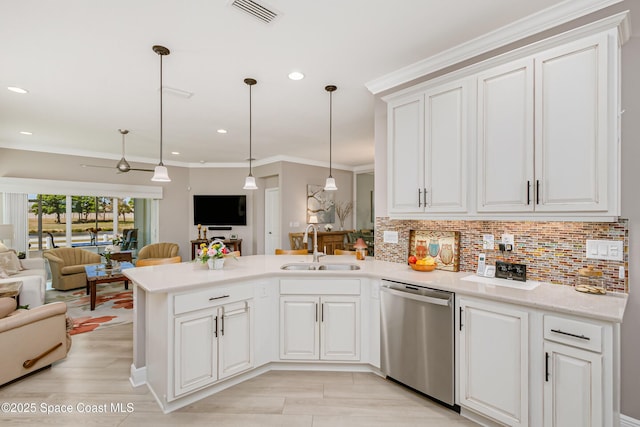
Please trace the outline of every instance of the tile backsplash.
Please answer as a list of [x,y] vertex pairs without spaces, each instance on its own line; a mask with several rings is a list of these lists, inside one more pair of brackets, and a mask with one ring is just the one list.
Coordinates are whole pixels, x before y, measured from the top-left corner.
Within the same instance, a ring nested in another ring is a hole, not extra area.
[[[375,227],[375,259],[405,263],[408,256],[410,230],[460,231],[460,271],[476,272],[478,253],[485,253],[488,265],[494,264],[496,260],[527,264],[527,279],[572,286],[576,281],[578,269],[591,265],[602,271],[607,288],[613,291],[628,292],[627,279],[618,279],[620,265],[625,267],[625,277],[628,270],[628,220],[620,219],[616,222],[562,222],[511,221],[407,220],[395,220],[385,217],[377,217]],[[611,240],[623,240],[624,261],[605,261],[586,258],[586,239]],[[514,235],[515,245],[513,252],[502,252],[497,249],[501,236],[506,233]],[[495,238],[495,250],[482,249],[483,234],[493,234]],[[383,243],[383,231],[398,231],[398,243]]]

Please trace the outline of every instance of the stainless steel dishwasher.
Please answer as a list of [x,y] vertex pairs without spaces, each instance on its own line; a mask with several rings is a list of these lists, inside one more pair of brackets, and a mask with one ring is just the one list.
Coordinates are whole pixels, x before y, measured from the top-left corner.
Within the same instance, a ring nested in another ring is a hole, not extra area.
[[454,293],[391,281],[383,279],[380,293],[381,307],[381,370],[388,377],[427,395],[459,411],[454,401]]

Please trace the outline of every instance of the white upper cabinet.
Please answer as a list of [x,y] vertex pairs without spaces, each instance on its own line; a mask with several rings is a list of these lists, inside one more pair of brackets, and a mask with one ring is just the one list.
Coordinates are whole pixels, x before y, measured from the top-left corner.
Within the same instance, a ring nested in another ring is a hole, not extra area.
[[619,72],[620,36],[617,29],[576,30],[574,34],[563,34],[451,73],[383,98],[388,103],[388,213],[393,218],[526,218],[530,219],[556,217],[590,220],[615,220],[620,214],[620,115]]
[[608,207],[607,200],[608,156],[616,156],[617,141],[608,139],[608,128],[616,123],[608,123],[608,93],[615,91],[615,86],[609,90],[607,35],[603,34],[578,41],[541,53],[535,57],[535,89],[536,111],[535,135],[536,153],[535,163],[536,185],[536,211],[606,211]]
[[534,153],[533,126],[534,122],[533,59],[528,58],[493,68],[478,75],[478,130],[477,135],[478,153],[477,157],[478,173],[477,187],[478,195],[477,212],[498,212],[533,211],[532,185],[534,181]]
[[389,128],[388,126],[389,140],[388,160],[389,164],[389,192],[388,196],[390,213],[412,213],[419,212],[422,207],[422,192],[424,185],[424,168],[423,164],[424,150],[424,93],[412,95],[395,100],[389,104],[388,109]]
[[466,203],[466,162],[468,102],[468,87],[467,80],[459,80],[390,101],[388,107],[389,126],[388,130],[389,142],[389,212],[399,214],[414,213],[465,212],[467,208]]

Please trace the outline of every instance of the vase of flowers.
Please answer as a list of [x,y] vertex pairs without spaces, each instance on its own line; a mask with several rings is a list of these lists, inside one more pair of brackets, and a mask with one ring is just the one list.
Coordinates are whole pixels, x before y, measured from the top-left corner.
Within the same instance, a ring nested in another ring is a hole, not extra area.
[[224,256],[229,253],[229,251],[221,240],[215,239],[207,246],[207,243],[202,243],[198,249],[195,261],[201,264],[207,265],[209,269],[222,269],[224,262]]
[[340,201],[335,204],[335,212],[338,217],[340,224],[340,230],[344,230],[344,224],[348,216],[352,213],[353,209],[353,204],[351,201],[347,202]]
[[105,268],[112,268],[112,258],[111,260],[112,255],[112,251],[108,248],[106,248],[103,254],[104,257],[106,261],[105,266]]

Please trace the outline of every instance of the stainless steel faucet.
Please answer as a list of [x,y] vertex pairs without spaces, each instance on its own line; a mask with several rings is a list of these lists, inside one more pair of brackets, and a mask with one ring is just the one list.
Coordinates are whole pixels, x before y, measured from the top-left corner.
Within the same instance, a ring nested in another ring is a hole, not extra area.
[[317,239],[317,226],[314,224],[308,224],[305,230],[303,237],[303,243],[307,245],[308,239],[308,233],[310,228],[314,229],[313,230],[313,262],[319,262],[319,257],[327,255],[324,253],[318,252]]

